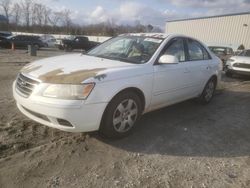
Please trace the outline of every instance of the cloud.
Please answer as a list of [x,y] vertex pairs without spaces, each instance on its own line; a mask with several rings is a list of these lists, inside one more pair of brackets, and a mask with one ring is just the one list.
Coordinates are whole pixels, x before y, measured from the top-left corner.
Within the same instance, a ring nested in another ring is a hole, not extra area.
[[167,2],[172,4],[173,5],[180,7],[199,8],[205,8],[210,10],[212,9],[216,10],[218,9],[222,9],[226,11],[231,11],[236,9],[238,11],[249,11],[250,9],[250,0],[192,0],[188,1],[184,0],[159,0],[162,1]]
[[95,7],[92,11],[83,13],[78,13],[78,19],[75,19],[82,22],[86,24],[93,24],[105,22],[109,21],[116,24],[128,24],[132,25],[136,23],[147,24],[149,24],[157,26],[163,28],[167,19],[179,18],[181,16],[180,15],[177,11],[173,10],[166,9],[161,11],[154,9],[147,5],[136,2],[127,1],[120,4],[120,6],[116,9],[112,11],[108,11],[103,7],[99,5]]
[[95,22],[99,21],[100,22],[107,22],[109,20],[109,16],[108,14],[102,6],[97,6],[93,12],[88,16],[90,16],[90,20],[91,19]]
[[[134,24],[139,22],[143,24],[149,24],[157,26],[163,28],[166,21],[174,19],[207,16],[248,11],[250,10],[250,0],[192,0],[188,1],[186,0],[150,0],[147,1],[139,0],[134,1],[130,0],[92,0],[91,5],[85,6],[81,3],[76,8],[74,4],[78,1],[72,1],[72,7],[65,7],[65,0],[43,0],[43,4],[47,5],[55,11],[60,11],[66,9],[71,9],[71,16],[74,23],[81,24],[95,24],[105,22],[110,22],[118,24]],[[39,0],[35,0],[33,1],[40,2]],[[108,2],[110,5],[106,6]],[[20,0],[14,0],[20,2]]]

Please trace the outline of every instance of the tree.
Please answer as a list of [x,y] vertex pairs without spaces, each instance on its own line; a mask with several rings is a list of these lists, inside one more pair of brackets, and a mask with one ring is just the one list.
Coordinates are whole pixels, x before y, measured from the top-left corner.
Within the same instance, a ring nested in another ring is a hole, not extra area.
[[147,32],[153,32],[151,31],[155,28],[150,24],[148,25],[147,26]]
[[19,25],[20,21],[21,13],[21,8],[19,4],[17,3],[16,3],[13,5],[12,12],[13,19],[15,26]]
[[0,6],[3,10],[6,18],[7,20],[7,26],[9,26],[9,21],[11,9],[11,0],[0,0]]
[[30,26],[30,19],[32,8],[33,1],[31,0],[23,0],[21,3],[22,10],[24,15],[23,14],[25,23],[27,30]]
[[47,26],[49,24],[50,20],[50,18],[52,11],[49,7],[44,6],[43,13],[43,18],[44,16],[43,21],[43,25]]
[[71,11],[68,9],[64,9],[66,10],[61,11],[62,20],[64,28],[65,26],[66,28],[67,35],[68,33],[69,35],[70,27],[72,25],[72,21],[70,15],[71,17]]
[[52,25],[54,27],[58,26],[59,22],[61,22],[61,13],[59,12],[53,12],[49,18],[49,21]]
[[43,23],[43,18],[45,6],[42,4],[38,3],[34,3],[31,9],[32,9],[32,14],[31,18],[32,22],[32,25],[37,25],[41,27]]

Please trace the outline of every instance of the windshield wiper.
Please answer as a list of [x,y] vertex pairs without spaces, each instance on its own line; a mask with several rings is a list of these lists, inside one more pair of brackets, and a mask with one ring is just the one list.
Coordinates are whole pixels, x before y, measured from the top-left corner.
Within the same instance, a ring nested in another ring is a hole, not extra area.
[[118,61],[129,63],[138,64],[138,62],[130,60],[129,60],[125,58],[114,56],[110,56],[100,55],[96,55],[96,57],[98,57],[106,59],[115,60],[120,60]]

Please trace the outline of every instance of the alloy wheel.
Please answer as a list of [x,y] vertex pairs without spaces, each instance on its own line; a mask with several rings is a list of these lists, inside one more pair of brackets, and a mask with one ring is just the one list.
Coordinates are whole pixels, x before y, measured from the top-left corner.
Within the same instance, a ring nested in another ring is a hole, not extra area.
[[122,133],[126,132],[132,128],[135,123],[137,119],[138,113],[138,107],[136,103],[133,99],[126,99],[119,104],[115,110],[113,116],[113,123],[114,129],[118,132]]

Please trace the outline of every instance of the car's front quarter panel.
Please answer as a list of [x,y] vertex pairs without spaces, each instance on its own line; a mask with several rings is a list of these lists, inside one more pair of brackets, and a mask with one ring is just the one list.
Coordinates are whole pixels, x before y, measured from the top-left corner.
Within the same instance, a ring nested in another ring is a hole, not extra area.
[[[109,103],[112,99],[115,96],[120,92],[124,90],[133,88],[138,89],[143,93],[145,100],[145,110],[149,107],[151,99],[152,94],[153,78],[153,68],[151,64],[146,64],[142,65],[136,67],[138,68],[130,69],[131,68],[124,70],[126,69],[116,70],[115,72],[107,73],[106,77],[106,81],[105,78],[100,80],[96,80],[96,84],[95,87],[85,102],[86,104],[101,103]],[[92,80],[87,80],[90,81]]]

